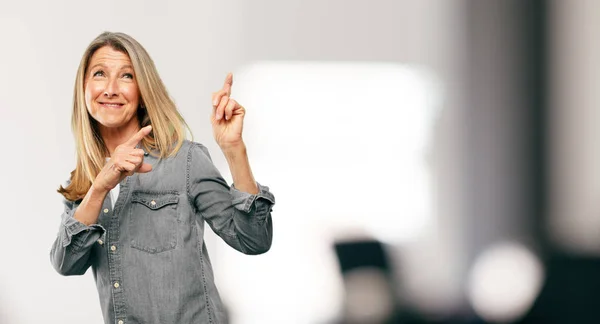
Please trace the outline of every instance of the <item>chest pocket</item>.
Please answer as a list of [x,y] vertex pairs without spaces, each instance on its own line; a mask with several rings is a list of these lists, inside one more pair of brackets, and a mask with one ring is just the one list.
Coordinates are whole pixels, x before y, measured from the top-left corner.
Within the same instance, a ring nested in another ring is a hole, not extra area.
[[165,192],[138,192],[132,192],[132,204],[130,209],[129,222],[129,232],[131,236],[131,247],[143,251],[150,253],[158,253],[174,249],[177,245],[177,208],[179,198],[177,192],[173,191]]

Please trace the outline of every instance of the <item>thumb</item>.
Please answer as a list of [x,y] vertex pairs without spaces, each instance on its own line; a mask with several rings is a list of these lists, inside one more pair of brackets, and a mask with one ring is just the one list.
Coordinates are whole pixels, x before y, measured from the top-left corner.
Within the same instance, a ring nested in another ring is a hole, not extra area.
[[140,167],[138,168],[137,172],[140,173],[147,173],[151,171],[152,171],[152,165],[147,163],[142,163]]

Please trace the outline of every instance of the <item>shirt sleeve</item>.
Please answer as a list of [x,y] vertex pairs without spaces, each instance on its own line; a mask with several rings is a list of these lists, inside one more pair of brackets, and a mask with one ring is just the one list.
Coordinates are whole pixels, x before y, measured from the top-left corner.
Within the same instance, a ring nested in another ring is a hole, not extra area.
[[200,144],[193,143],[188,154],[187,167],[187,185],[190,202],[195,206],[197,216],[206,222],[218,236],[222,238],[228,245],[245,254],[260,254],[269,250],[272,242],[273,231],[271,214],[275,199],[269,188],[258,183],[259,193],[251,194],[240,191],[233,186],[228,185],[212,162],[207,148]]
[[80,222],[73,217],[77,208],[74,203],[65,199],[64,204],[65,208],[60,221],[59,231],[50,251],[50,256],[51,262],[56,271],[63,275],[81,275],[85,273],[91,264],[90,257],[93,245],[104,235],[105,230],[100,224],[95,224],[88,226]]

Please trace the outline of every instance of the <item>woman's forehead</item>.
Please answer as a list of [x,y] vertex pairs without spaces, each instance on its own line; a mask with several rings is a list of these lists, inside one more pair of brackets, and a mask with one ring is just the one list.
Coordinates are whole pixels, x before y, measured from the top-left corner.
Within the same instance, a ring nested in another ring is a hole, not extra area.
[[109,46],[104,46],[97,50],[92,56],[88,65],[92,68],[97,65],[100,65],[109,68],[115,68],[119,69],[125,67],[131,67],[132,65],[129,56],[121,51],[116,50]]

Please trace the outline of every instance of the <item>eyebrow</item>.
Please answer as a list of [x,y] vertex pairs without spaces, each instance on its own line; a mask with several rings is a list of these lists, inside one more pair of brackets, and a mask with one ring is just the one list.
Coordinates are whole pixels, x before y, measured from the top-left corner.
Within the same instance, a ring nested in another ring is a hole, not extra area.
[[[106,68],[106,65],[102,63],[97,63],[89,68],[89,70],[91,70],[99,66],[105,68]],[[120,66],[120,70],[128,69],[132,69],[134,68],[130,65],[125,65],[121,67]]]

